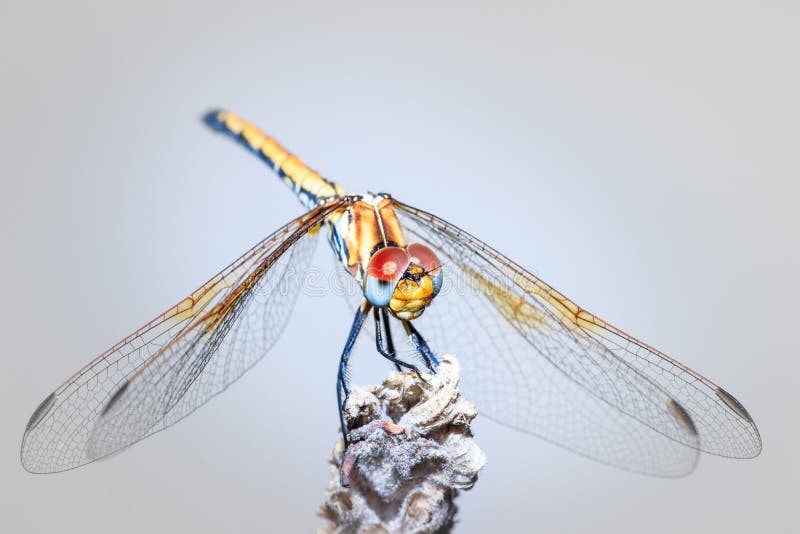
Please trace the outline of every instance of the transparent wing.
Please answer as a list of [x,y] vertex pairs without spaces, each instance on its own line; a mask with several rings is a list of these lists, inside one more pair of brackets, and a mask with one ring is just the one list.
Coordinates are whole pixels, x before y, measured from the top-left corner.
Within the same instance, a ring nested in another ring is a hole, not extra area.
[[426,243],[439,254],[444,265],[445,285],[438,297],[416,324],[435,350],[450,352],[463,359],[463,388],[482,413],[506,425],[539,436],[594,459],[634,471],[675,477],[692,471],[699,450],[730,457],[754,457],[760,450],[760,436],[747,411],[729,394],[690,369],[601,321],[489,246],[436,216],[397,202],[398,213],[410,240]]
[[48,396],[33,413],[24,433],[21,450],[22,464],[30,472],[57,472],[77,467],[113,453],[173,424],[222,391],[265,355],[282,331],[296,299],[301,276],[310,258],[318,229],[325,216],[339,206],[337,202],[313,210],[284,226],[258,244],[192,294],[96,358]]

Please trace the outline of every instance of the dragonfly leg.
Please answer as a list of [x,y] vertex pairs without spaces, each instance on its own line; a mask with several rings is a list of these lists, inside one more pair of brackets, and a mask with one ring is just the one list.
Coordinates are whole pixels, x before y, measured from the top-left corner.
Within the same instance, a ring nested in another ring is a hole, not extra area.
[[435,356],[425,340],[410,321],[402,321],[405,331],[424,360],[426,365],[431,372],[435,374],[435,367],[439,366],[439,361]]
[[[388,319],[388,315],[384,308],[379,311],[376,307],[374,310],[374,316],[376,336],[376,347],[379,353],[385,358],[394,363],[398,371],[402,371],[403,366],[404,367],[413,371],[422,379],[420,372],[417,366],[403,361],[397,358],[393,343]],[[385,330],[386,338],[386,347],[384,348],[383,343],[382,330]]]
[[[345,405],[350,393],[347,375],[347,364],[354,345],[366,317],[371,307],[365,300],[359,308],[355,316],[344,348],[340,358],[339,369],[337,375],[337,391],[338,411],[343,439],[344,445],[342,464],[344,463],[344,457],[348,447],[347,427],[344,415]],[[340,464],[340,482],[342,486],[346,486],[342,466]]]
[[[380,311],[382,321],[385,326],[385,330],[387,350],[390,354],[395,354],[395,351],[392,338],[391,329],[389,323],[388,314],[385,308],[382,308]],[[395,364],[397,371],[402,371],[400,364]],[[376,326],[376,332],[378,329],[376,324]]]

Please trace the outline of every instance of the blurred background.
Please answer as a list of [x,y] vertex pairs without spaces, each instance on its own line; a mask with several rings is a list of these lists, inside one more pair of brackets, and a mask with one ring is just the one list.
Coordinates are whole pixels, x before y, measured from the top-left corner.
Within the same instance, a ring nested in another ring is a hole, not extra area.
[[[256,158],[201,127],[199,115],[211,106],[227,106],[260,125],[313,166],[353,191],[383,190],[460,225],[520,262],[587,308],[723,384],[745,404],[763,432],[764,452],[756,460],[736,461],[704,456],[693,475],[673,481],[621,472],[479,418],[474,431],[489,460],[475,489],[461,496],[458,532],[777,532],[791,530],[798,478],[797,355],[798,245],[799,10],[794,2],[614,2],[412,3],[383,8],[370,2],[260,3],[140,2],[125,7],[77,0],[66,2],[6,2],[0,5],[0,79],[4,118],[0,132],[0,274],[4,283],[0,322],[4,367],[0,382],[0,522],[5,532],[308,532],[324,523],[314,515],[329,479],[327,460],[338,435],[334,395],[335,367],[351,318],[340,296],[302,296],[288,328],[269,356],[231,388],[186,420],[109,460],[59,475],[35,476],[23,471],[17,456],[21,434],[32,411],[50,391],[87,361],[194,289],[261,238],[302,212],[299,204]],[[389,369],[375,358],[354,361],[359,380],[376,382]],[[327,271],[332,265],[328,249],[320,245],[316,262]]]

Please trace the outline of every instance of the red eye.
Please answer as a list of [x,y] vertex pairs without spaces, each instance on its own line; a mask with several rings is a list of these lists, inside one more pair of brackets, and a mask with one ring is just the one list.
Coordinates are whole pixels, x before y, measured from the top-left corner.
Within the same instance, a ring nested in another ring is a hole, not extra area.
[[435,274],[441,267],[439,260],[435,253],[429,248],[422,244],[416,243],[408,246],[408,252],[412,262],[422,267],[426,272]]
[[373,277],[379,280],[388,282],[398,280],[403,274],[411,261],[408,253],[400,247],[384,247],[373,254],[370,260],[367,271],[367,277]]

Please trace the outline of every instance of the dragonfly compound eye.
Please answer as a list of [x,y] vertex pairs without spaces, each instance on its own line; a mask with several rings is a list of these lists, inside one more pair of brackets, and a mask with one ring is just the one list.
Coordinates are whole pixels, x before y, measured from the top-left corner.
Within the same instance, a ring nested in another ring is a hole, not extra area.
[[365,297],[369,303],[376,307],[381,308],[385,307],[389,304],[397,284],[411,262],[409,255],[404,249],[397,247],[384,247],[373,254],[368,265],[363,288]]
[[422,244],[415,243],[408,246],[408,253],[411,258],[411,262],[422,267],[426,274],[430,277],[433,284],[433,295],[435,296],[441,289],[443,278],[441,264],[435,253],[428,247]]

